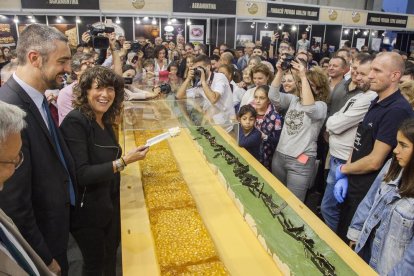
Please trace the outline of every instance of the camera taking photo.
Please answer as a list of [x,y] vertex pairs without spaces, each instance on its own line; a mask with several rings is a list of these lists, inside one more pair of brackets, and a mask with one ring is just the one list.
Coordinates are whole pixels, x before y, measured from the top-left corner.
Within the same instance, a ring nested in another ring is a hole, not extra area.
[[283,60],[281,64],[281,67],[283,71],[288,70],[292,68],[292,66],[291,62],[295,60],[295,57],[292,55],[286,55]]
[[171,87],[168,83],[164,83],[160,85],[160,89],[161,93],[166,94],[167,94],[171,93],[172,89],[171,91]]
[[109,39],[105,36],[102,34],[107,33],[112,33],[116,30],[112,27],[103,26],[101,27],[95,27],[92,25],[88,25],[88,31],[91,37],[91,46],[96,49],[107,49],[109,46]]
[[194,78],[193,85],[194,87],[198,85],[198,84],[201,80],[201,73],[202,75],[201,70],[203,70],[205,75],[206,73],[206,72],[204,68],[202,67],[198,67],[194,69]]

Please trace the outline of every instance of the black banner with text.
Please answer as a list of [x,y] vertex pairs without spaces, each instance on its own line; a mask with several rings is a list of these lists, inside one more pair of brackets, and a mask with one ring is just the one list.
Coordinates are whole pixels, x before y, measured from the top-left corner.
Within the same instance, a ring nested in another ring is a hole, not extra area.
[[95,10],[99,10],[100,8],[99,4],[99,0],[21,0],[23,10],[24,9],[74,9]]
[[236,15],[236,1],[232,0],[173,0],[173,12],[194,13],[217,14],[223,14]]
[[317,7],[311,7],[301,6],[289,5],[279,4],[267,3],[267,17],[282,18],[296,19],[307,20],[311,20],[318,21],[319,17],[320,9]]
[[385,14],[373,13],[368,13],[366,25],[377,26],[397,27],[402,28],[406,28],[408,19],[408,16],[396,15]]

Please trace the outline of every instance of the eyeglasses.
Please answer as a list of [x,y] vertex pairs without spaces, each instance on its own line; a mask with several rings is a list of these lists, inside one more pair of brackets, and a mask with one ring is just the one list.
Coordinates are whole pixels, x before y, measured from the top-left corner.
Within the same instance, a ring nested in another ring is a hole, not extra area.
[[15,160],[11,161],[0,161],[0,163],[5,164],[13,164],[15,167],[15,169],[18,169],[22,164],[24,160],[24,156],[22,151],[20,151],[18,156]]

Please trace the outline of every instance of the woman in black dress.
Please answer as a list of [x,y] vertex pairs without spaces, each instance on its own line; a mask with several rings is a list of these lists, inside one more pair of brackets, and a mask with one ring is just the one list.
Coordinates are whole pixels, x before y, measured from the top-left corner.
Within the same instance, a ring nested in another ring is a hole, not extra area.
[[71,231],[78,244],[84,258],[83,275],[115,275],[116,259],[116,253],[120,240],[120,196],[119,192],[120,182],[120,172],[124,167],[133,162],[145,158],[148,148],[141,146],[122,156],[121,148],[116,140],[112,125],[116,117],[120,114],[124,95],[124,84],[122,78],[109,69],[101,66],[96,66],[87,70],[81,77],[74,89],[75,98],[73,103],[74,109],[65,118],[60,127],[75,162],[78,187],[78,201],[77,207],[71,214]]

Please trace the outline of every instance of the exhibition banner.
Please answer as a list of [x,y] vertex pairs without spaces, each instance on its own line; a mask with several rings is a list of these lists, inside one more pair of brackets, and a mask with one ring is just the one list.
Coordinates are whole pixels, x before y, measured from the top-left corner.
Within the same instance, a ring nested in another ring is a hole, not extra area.
[[321,8],[317,7],[297,6],[293,5],[278,4],[268,3],[267,6],[267,17],[296,19],[309,20],[319,21],[319,18],[320,9]]
[[173,0],[173,12],[192,13],[218,14],[223,14],[236,15],[236,1],[232,0]]
[[23,10],[24,9],[74,9],[95,10],[99,10],[100,8],[99,4],[99,0],[21,0]]
[[406,28],[408,19],[408,16],[399,15],[395,15],[382,13],[368,13],[366,26],[367,25],[376,26],[397,27],[402,28]]

